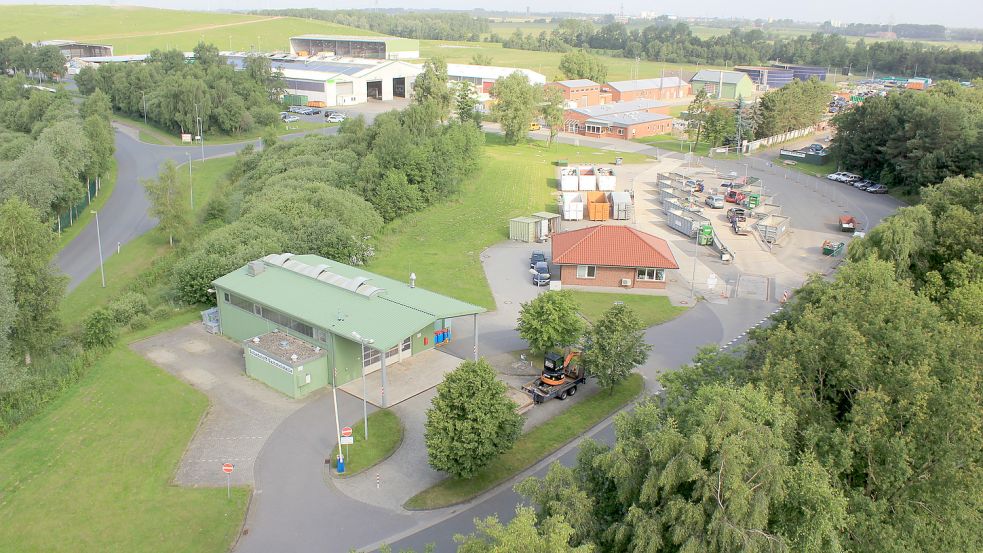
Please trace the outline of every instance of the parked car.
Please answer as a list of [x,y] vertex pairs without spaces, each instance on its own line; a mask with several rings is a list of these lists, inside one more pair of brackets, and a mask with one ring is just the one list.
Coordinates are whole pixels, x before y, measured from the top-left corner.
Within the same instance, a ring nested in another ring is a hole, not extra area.
[[343,114],[336,113],[326,118],[326,122],[333,123],[339,123],[343,122],[346,118]]
[[876,184],[867,188],[866,187],[866,192],[874,194],[888,194],[888,187],[882,184]]
[[289,115],[284,117],[283,118],[283,122],[287,123],[291,123],[299,121],[300,119],[298,116],[294,115]]
[[862,179],[862,176],[847,172],[843,172],[844,178],[843,182],[848,183],[852,183]]
[[309,110],[309,115],[317,115],[321,114],[321,110],[317,108],[308,108]]
[[723,196],[719,195],[708,196],[705,200],[705,203],[710,207],[714,209],[722,209],[725,204]]
[[746,220],[747,216],[747,210],[744,208],[737,207],[731,208],[727,211],[727,216],[728,222],[732,223],[735,221],[742,222]]
[[289,106],[287,109],[288,112],[293,113],[302,113],[305,108],[302,106]]
[[745,194],[732,189],[725,195],[725,201],[729,203],[734,203],[739,204],[743,202],[746,198]]
[[529,131],[536,131],[541,130],[541,125],[537,122],[531,122],[529,125]]
[[530,269],[534,268],[537,263],[546,262],[546,257],[544,251],[540,250],[534,250],[531,255],[529,265]]
[[336,114],[340,114],[341,113],[333,110],[331,110],[325,109],[323,113],[324,117],[327,118],[331,116]]
[[853,183],[853,187],[860,190],[865,190],[870,187],[876,185],[877,183],[866,179],[862,179]]
[[532,283],[538,287],[550,285],[550,275],[548,265],[546,262],[538,262],[531,271],[532,273]]

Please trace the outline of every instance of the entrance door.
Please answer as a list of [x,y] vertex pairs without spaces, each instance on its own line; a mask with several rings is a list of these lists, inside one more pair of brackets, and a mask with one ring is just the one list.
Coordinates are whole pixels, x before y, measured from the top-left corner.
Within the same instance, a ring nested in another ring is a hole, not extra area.
[[380,100],[382,99],[382,81],[368,81],[367,84],[367,97],[371,99]]
[[406,90],[405,77],[401,77],[399,78],[393,78],[393,93],[394,97],[406,98]]

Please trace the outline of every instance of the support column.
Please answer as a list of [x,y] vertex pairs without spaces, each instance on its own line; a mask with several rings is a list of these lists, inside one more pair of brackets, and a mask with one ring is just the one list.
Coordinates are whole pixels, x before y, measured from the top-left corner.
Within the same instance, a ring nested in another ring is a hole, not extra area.
[[474,360],[477,361],[478,359],[478,349],[477,345],[478,337],[478,331],[477,314],[473,314],[473,352]]
[[387,408],[388,406],[386,391],[387,383],[386,360],[386,351],[381,350],[381,369],[382,379],[381,402],[381,408]]

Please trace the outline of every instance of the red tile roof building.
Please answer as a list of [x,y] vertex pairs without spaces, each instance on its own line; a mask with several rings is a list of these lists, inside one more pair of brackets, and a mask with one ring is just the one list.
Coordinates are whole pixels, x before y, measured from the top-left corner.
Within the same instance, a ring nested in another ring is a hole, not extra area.
[[665,240],[627,226],[603,225],[553,234],[552,239],[552,262],[560,267],[561,281],[564,285],[660,289],[666,288],[666,270],[679,268],[668,244]]

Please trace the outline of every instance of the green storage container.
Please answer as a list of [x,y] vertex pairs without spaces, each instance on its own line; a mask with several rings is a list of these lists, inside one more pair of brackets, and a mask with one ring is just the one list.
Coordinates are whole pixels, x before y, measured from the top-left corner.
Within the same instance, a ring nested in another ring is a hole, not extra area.
[[283,97],[283,103],[289,106],[305,106],[308,102],[308,96],[304,95],[299,95],[285,94]]

